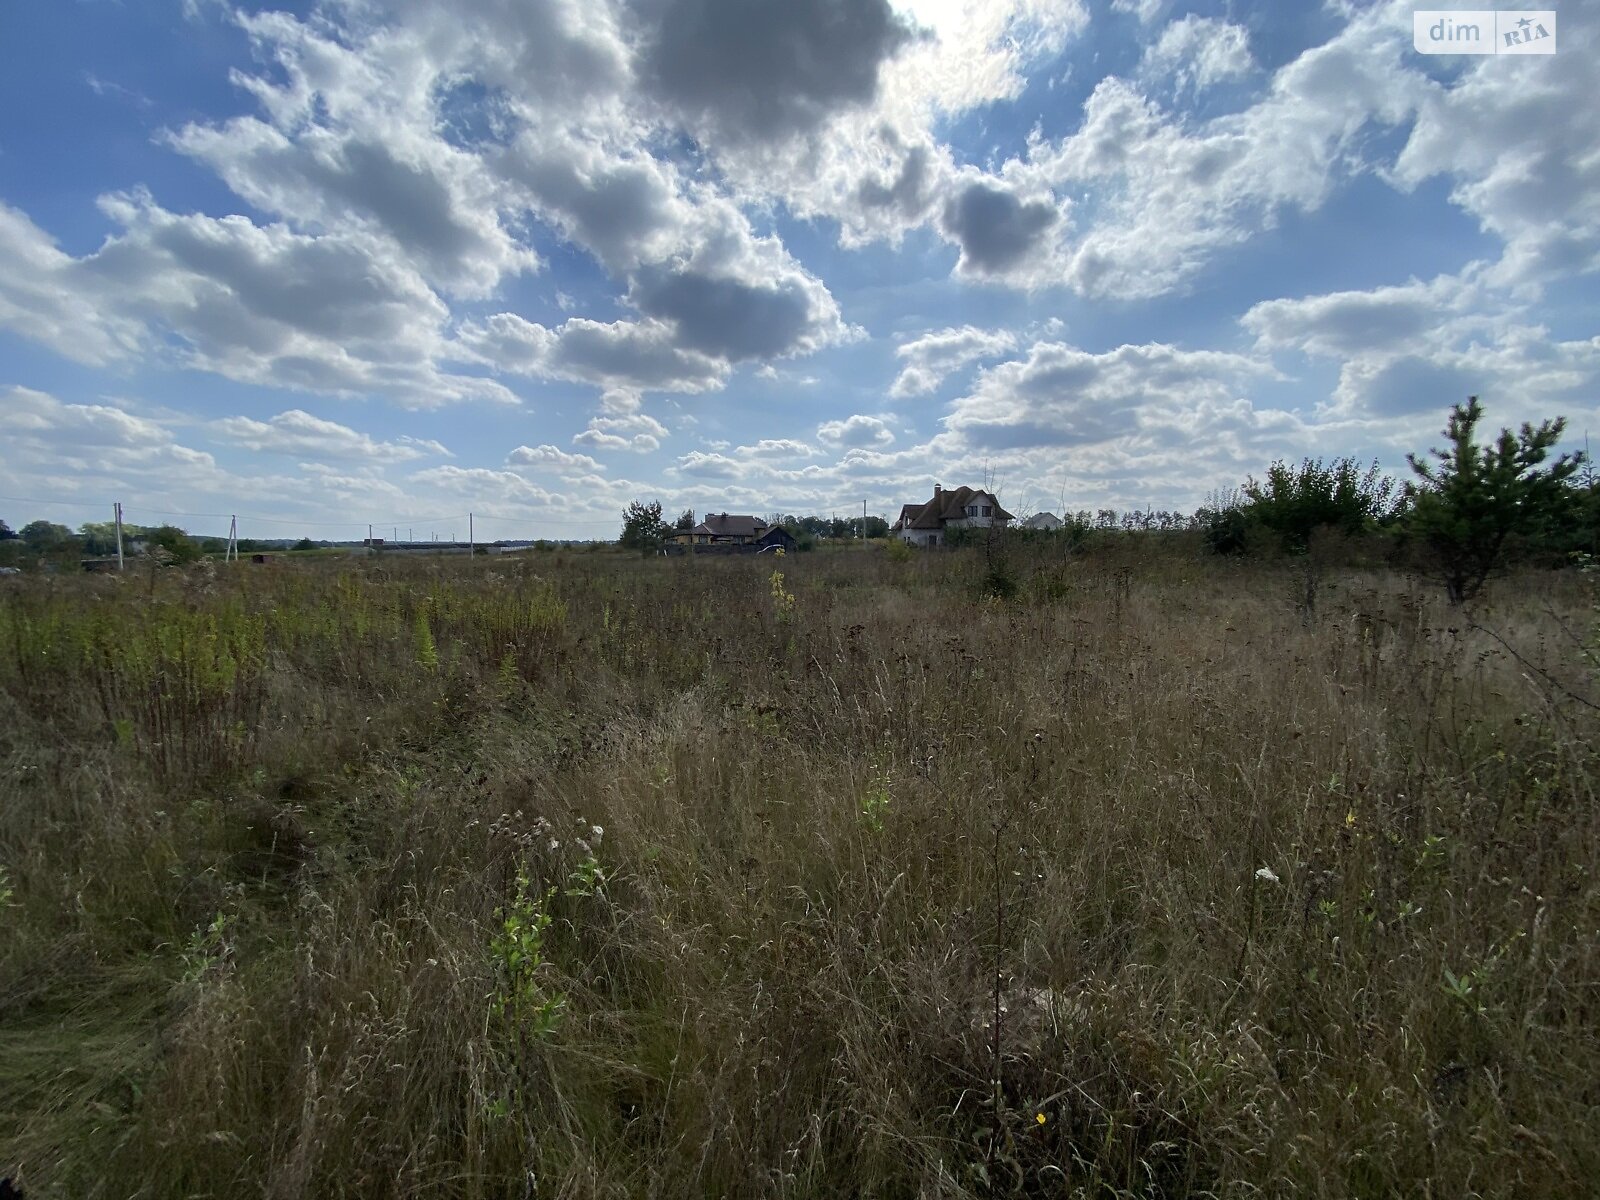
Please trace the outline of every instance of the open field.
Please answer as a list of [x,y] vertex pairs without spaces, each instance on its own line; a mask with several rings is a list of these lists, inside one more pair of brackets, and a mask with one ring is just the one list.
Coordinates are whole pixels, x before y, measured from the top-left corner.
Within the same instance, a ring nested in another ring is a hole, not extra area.
[[1581,1196],[1600,1178],[1600,825],[1590,583],[1572,571],[1499,580],[1472,608],[1385,570],[1330,572],[1309,615],[1296,569],[1202,559],[1183,538],[1118,538],[1080,560],[1020,560],[1011,601],[983,597],[978,552],[894,558],[878,549],[711,562],[561,553],[497,560],[299,562],[135,576],[15,579],[0,596],[0,1160],[34,1196],[59,1197],[985,1196]]

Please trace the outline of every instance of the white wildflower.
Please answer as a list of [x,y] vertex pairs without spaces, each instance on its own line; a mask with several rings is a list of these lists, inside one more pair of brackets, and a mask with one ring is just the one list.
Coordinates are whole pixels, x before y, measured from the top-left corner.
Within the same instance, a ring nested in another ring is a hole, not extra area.
[[1263,882],[1274,883],[1279,883],[1279,878],[1275,872],[1269,867],[1263,866],[1255,872],[1255,878]]

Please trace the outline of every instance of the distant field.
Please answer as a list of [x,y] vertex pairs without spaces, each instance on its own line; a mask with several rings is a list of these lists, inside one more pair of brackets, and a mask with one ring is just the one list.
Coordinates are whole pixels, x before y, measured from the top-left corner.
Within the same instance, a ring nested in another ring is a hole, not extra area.
[[979,551],[894,556],[879,547],[761,559],[673,560],[562,551],[496,559],[304,559],[160,573],[10,579],[0,592],[0,1173],[16,1173],[30,1197],[1081,1196],[1590,1196],[1600,1175],[1600,814],[1592,583],[1573,571],[1510,577],[1463,610],[1399,573],[1328,569],[1308,612],[1300,567],[1205,559],[1185,537],[1119,537],[1074,560],[1039,546],[1014,550],[998,585]]

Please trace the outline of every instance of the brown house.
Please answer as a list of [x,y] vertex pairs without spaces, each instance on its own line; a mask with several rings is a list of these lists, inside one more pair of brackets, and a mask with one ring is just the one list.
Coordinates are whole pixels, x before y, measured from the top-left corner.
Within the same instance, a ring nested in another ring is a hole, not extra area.
[[679,531],[672,535],[672,541],[682,544],[705,545],[744,545],[757,543],[770,528],[766,522],[755,516],[725,513],[707,514],[704,520],[689,531]]
[[965,487],[947,490],[936,484],[933,496],[927,503],[903,505],[898,521],[891,526],[890,534],[912,545],[935,546],[946,543],[949,529],[1003,527],[1013,519],[1011,514],[1003,509],[994,495],[984,490]]

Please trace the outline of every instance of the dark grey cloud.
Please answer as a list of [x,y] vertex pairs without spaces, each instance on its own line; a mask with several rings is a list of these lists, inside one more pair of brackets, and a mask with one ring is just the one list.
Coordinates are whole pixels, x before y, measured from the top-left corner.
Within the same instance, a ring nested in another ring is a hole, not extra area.
[[476,252],[482,253],[479,232],[455,220],[455,201],[447,184],[431,168],[402,162],[384,146],[352,139],[344,144],[337,158],[311,160],[308,164],[310,178],[359,211],[369,213],[411,250],[446,263]]
[[721,360],[676,346],[673,329],[665,323],[620,321],[608,324],[577,317],[552,330],[511,313],[499,313],[479,322],[465,322],[457,333],[463,360],[485,364],[499,371],[592,383],[602,387],[689,392],[705,391],[721,386],[728,367]]
[[659,327],[638,326],[624,322],[604,324],[583,320],[571,320],[564,325],[552,359],[552,369],[559,374],[612,386],[628,386],[646,389],[697,391],[721,385],[723,366],[710,357],[682,349],[663,336]]
[[945,232],[959,243],[962,251],[961,266],[965,270],[980,274],[1002,274],[1020,264],[1039,244],[1058,219],[1058,212],[1051,204],[1041,201],[1024,202],[1008,191],[978,180],[972,183],[946,203],[942,222]]
[[190,125],[168,139],[175,148],[213,167],[236,193],[262,209],[280,215],[299,228],[343,229],[352,225],[387,236],[426,277],[452,291],[478,295],[491,289],[503,274],[535,266],[537,257],[519,244],[493,204],[484,199],[491,188],[476,158],[453,149],[444,141],[426,143],[415,157],[402,157],[375,136],[346,135],[319,126],[297,131],[293,139],[256,118],[244,117],[216,127]]
[[858,199],[864,207],[879,209],[893,209],[908,217],[913,217],[922,212],[928,204],[930,189],[929,150],[921,145],[909,151],[893,184],[885,185],[875,180],[863,181],[858,190]]
[[652,245],[662,238],[671,239],[683,222],[687,206],[677,203],[672,176],[665,166],[647,157],[619,159],[597,155],[589,148],[573,144],[548,145],[531,133],[524,134],[504,161],[505,172],[530,190],[542,214],[576,244],[587,248],[608,268],[622,273],[649,254]]
[[108,207],[128,220],[134,235],[112,239],[81,265],[82,275],[131,292],[147,291],[166,314],[185,313],[182,323],[203,344],[209,331],[220,344],[246,345],[261,352],[285,347],[291,331],[335,342],[382,342],[415,334],[418,319],[442,319],[444,306],[401,269],[378,261],[363,246],[339,239],[294,236],[278,227],[262,229],[239,217],[218,220],[176,217],[144,202],[137,205],[120,201]]
[[649,29],[637,64],[644,89],[691,122],[732,140],[767,140],[815,129],[838,109],[870,103],[877,93],[880,66],[913,36],[885,0],[645,0],[639,6]]
[[812,298],[800,285],[764,286],[690,271],[670,272],[653,268],[639,273],[631,297],[644,314],[674,323],[681,345],[734,362],[783,356],[800,348],[814,324]]
[[1362,397],[1369,412],[1389,416],[1407,416],[1424,412],[1441,411],[1449,404],[1464,401],[1468,395],[1485,390],[1485,372],[1462,365],[1430,361],[1413,356],[1405,356],[1379,367],[1364,384]]
[[[468,398],[515,399],[502,385],[477,376],[445,374],[434,365],[448,309],[414,271],[374,253],[372,239],[297,234],[280,225],[260,227],[243,217],[216,218],[168,213],[143,193],[102,197],[101,208],[121,229],[90,254],[74,259],[45,242],[39,230],[0,207],[0,256],[34,267],[30,286],[19,288],[0,270],[0,323],[12,325],[75,358],[100,362],[151,355],[248,383],[331,392],[382,395],[414,407]],[[32,318],[17,319],[24,304]]]

